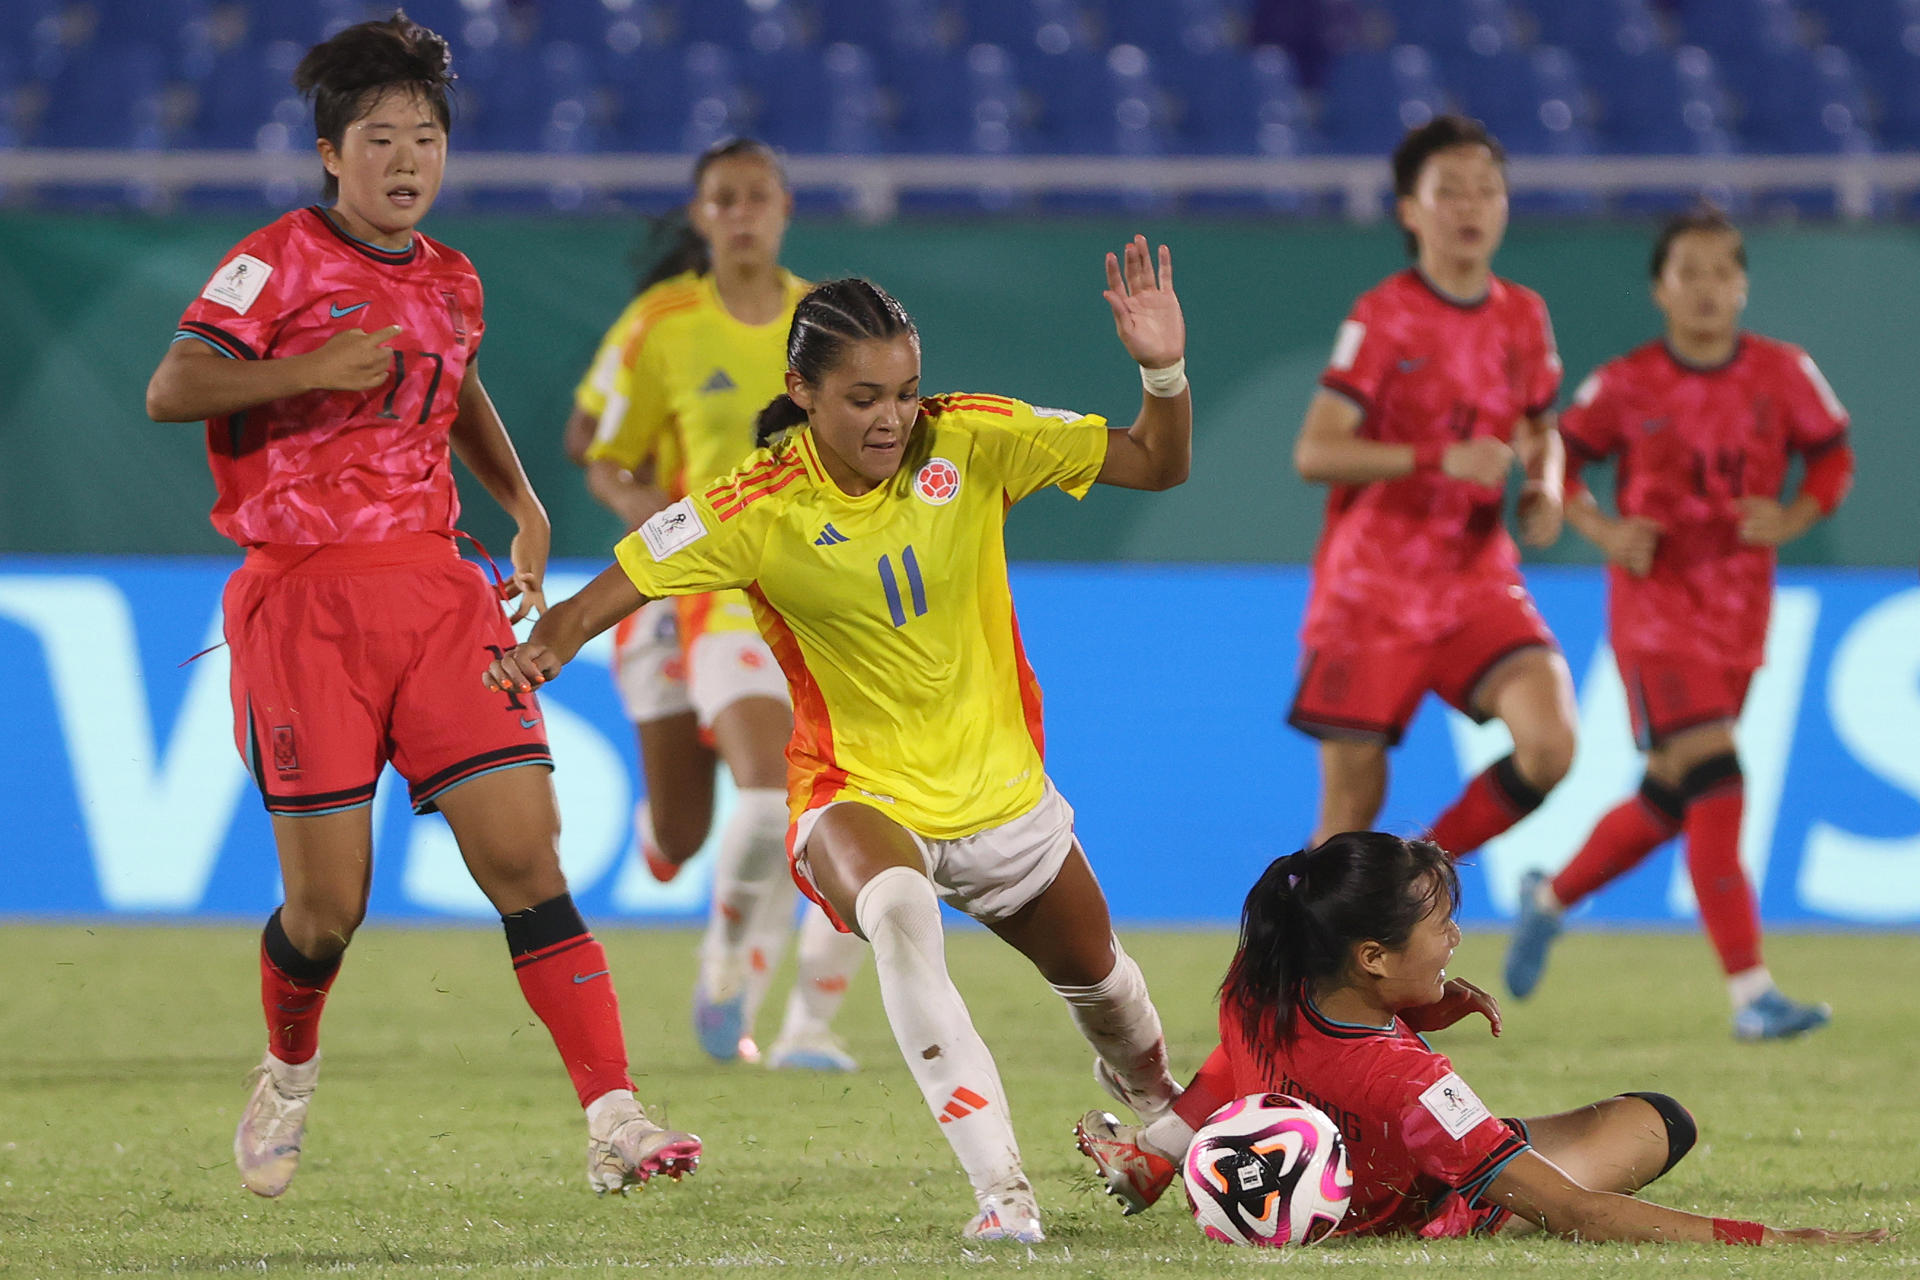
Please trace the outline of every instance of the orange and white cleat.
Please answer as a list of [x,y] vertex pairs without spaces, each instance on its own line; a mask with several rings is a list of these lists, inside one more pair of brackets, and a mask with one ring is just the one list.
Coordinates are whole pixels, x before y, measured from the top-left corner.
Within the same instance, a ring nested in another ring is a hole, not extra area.
[[1122,1124],[1112,1114],[1094,1109],[1083,1116],[1074,1129],[1078,1149],[1094,1162],[1106,1186],[1107,1194],[1121,1200],[1123,1215],[1137,1214],[1152,1206],[1173,1182],[1177,1172],[1175,1163],[1140,1146],[1141,1126]]

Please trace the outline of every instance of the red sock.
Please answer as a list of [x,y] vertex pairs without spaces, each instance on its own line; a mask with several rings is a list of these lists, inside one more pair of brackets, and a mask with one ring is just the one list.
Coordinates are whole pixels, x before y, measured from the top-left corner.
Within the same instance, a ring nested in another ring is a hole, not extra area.
[[1457,800],[1433,824],[1429,837],[1457,859],[1473,852],[1490,839],[1507,830],[1540,805],[1546,796],[1521,778],[1510,755],[1498,761],[1469,782]]
[[318,1027],[327,994],[341,966],[338,956],[326,961],[314,961],[296,949],[285,932],[278,907],[263,930],[260,957],[262,1001],[269,1036],[269,1051],[282,1062],[298,1064],[310,1061],[318,1051]]
[[583,1107],[614,1089],[633,1090],[615,990],[604,950],[588,931],[569,894],[563,895],[502,919],[518,980],[527,1002],[549,1030]]
[[1639,793],[1604,815],[1578,853],[1550,883],[1553,894],[1563,907],[1570,907],[1639,864],[1657,847],[1674,837],[1681,828],[1684,805],[1678,793],[1649,777],[1644,779]]
[[1712,758],[1691,770],[1681,786],[1687,801],[1685,818],[1688,864],[1703,923],[1724,970],[1729,975],[1745,971],[1761,964],[1760,933],[1757,902],[1738,857],[1744,803],[1743,777],[1737,759],[1729,754]]

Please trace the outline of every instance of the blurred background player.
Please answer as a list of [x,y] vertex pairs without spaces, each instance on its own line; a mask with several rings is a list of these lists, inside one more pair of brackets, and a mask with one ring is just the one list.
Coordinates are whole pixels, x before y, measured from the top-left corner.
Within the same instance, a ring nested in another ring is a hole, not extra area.
[[[1733,734],[1753,675],[1763,661],[1778,547],[1800,536],[1838,507],[1854,473],[1846,412],[1806,351],[1741,329],[1748,284],[1743,237],[1721,212],[1709,209],[1674,217],[1659,234],[1651,259],[1652,296],[1665,317],[1665,335],[1603,366],[1582,385],[1563,425],[1575,485],[1568,518],[1610,561],[1609,628],[1637,742],[1647,755],[1641,791],[1607,814],[1557,877],[1533,872],[1522,881],[1518,926],[1507,958],[1506,979],[1515,996],[1528,996],[1538,983],[1564,911],[1633,868],[1658,846],[1684,831],[1688,866],[1703,923],[1727,977],[1736,1037],[1750,1040],[1793,1036],[1826,1024],[1829,1008],[1791,1000],[1778,990],[1761,958],[1759,907],[1738,856],[1745,792]],[[1617,457],[1616,516],[1608,516],[1577,478],[1583,464]],[[1793,453],[1805,458],[1805,476],[1790,504],[1780,501]]]
[[1566,664],[1521,582],[1517,551],[1500,517],[1506,479],[1517,460],[1526,476],[1517,514],[1526,543],[1546,547],[1559,537],[1563,460],[1551,413],[1562,373],[1544,303],[1535,292],[1493,276],[1490,265],[1508,224],[1503,151],[1477,121],[1444,115],[1407,134],[1392,157],[1398,216],[1416,263],[1361,296],[1344,324],[1295,446],[1300,476],[1331,487],[1303,630],[1302,671],[1289,723],[1320,741],[1321,806],[1315,838],[1372,827],[1385,797],[1388,748],[1397,743],[1428,690],[1477,721],[1499,718],[1512,734],[1513,751],[1475,778],[1432,828],[1433,838],[1456,856],[1466,855],[1531,812],[1570,768],[1575,741],[1573,692]]
[[1272,1091],[1293,1096],[1320,1108],[1343,1131],[1353,1180],[1351,1199],[1337,1236],[1415,1235],[1434,1238],[1541,1230],[1583,1240],[1838,1244],[1886,1239],[1886,1231],[1787,1230],[1678,1211],[1635,1199],[1633,1193],[1664,1175],[1691,1149],[1698,1133],[1688,1110],[1663,1093],[1624,1093],[1566,1113],[1522,1120],[1497,1118],[1420,1032],[1440,1030],[1477,1011],[1500,1033],[1500,1015],[1493,997],[1444,969],[1459,941],[1457,873],[1448,852],[1435,843],[1374,832],[1348,832],[1272,862],[1245,899],[1238,949],[1220,990],[1220,1042],[1168,1116],[1142,1130],[1096,1110],[1081,1120],[1079,1139],[1129,1213],[1149,1207],[1171,1182],[1195,1132],[1215,1110],[1240,1097]]
[[762,438],[779,437],[738,472],[657,514],[618,546],[619,563],[542,619],[527,642],[489,666],[489,687],[528,690],[554,676],[584,642],[654,596],[745,586],[793,688],[798,711],[791,788],[794,879],[873,944],[884,1007],[906,1063],[971,1182],[978,1205],[967,1238],[1042,1241],[1037,1198],[1024,1173],[998,1070],[947,971],[939,898],[968,913],[1029,958],[1067,1004],[1109,1090],[1146,1120],[1163,1115],[1177,1092],[1167,1072],[1164,1038],[1141,971],[1114,937],[1104,896],[1073,833],[1073,812],[1044,773],[1039,688],[1023,656],[1006,571],[1002,524],[1010,504],[1051,485],[1080,497],[1095,482],[1151,491],[1182,482],[1191,461],[1191,406],[1184,369],[1184,326],[1164,245],[1156,268],[1144,237],[1135,237],[1122,262],[1108,254],[1106,293],[1124,348],[1142,368],[1143,403],[1132,427],[1110,431],[1103,420],[983,394],[921,398],[919,335],[901,305],[869,281],[841,280],[813,289],[794,314],[785,390],[760,417]]
[[[601,403],[585,455],[589,491],[633,529],[667,505],[733,470],[753,450],[756,414],[781,390],[792,309],[808,287],[778,262],[793,203],[775,154],[761,142],[737,138],[703,152],[694,169],[695,192],[674,243],[642,278],[638,295],[616,323],[587,377],[589,403],[577,402],[569,442],[594,399]],[[635,815],[637,841],[654,876],[667,881],[701,847],[711,821],[715,749],[736,782],[736,804],[721,833],[695,1003],[695,1031],[704,1050],[720,1061],[757,1053],[751,1037],[758,1010],[792,930],[796,897],[786,873],[786,745],[793,729],[786,684],[773,653],[759,634],[745,593],[734,589],[656,603],[622,621],[615,634],[616,678],[625,708],[639,733],[647,797]],[[830,1028],[864,952],[808,904],[800,934],[799,973],[767,1062],[770,1067],[852,1071],[856,1065]]]
[[[271,816],[286,898],[263,929],[260,966],[269,1044],[234,1139],[243,1184],[261,1196],[281,1195],[296,1171],[319,1064],[318,1026],[327,992],[366,909],[372,874],[371,805],[379,772],[389,760],[407,780],[416,813],[442,812],[477,883],[501,915],[520,988],[553,1037],[588,1117],[588,1179],[599,1192],[694,1168],[699,1140],[652,1124],[636,1102],[607,958],[574,906],[557,857],[559,822],[540,707],[533,698],[487,696],[472,689],[472,662],[514,644],[500,596],[520,596],[520,616],[540,607],[551,529],[476,370],[484,323],[480,283],[466,257],[416,232],[442,185],[449,123],[449,56],[445,40],[398,14],[348,28],[306,53],[293,80],[311,99],[330,206],[293,211],[241,241],[186,313],[146,392],[149,415],[159,421],[207,420],[217,528],[249,551],[223,598],[237,744]],[[514,519],[513,580],[497,593],[454,546],[458,507],[450,449]]]

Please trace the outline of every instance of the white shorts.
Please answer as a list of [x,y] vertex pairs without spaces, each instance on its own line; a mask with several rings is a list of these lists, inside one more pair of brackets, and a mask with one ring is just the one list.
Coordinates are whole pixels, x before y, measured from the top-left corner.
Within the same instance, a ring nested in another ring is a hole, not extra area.
[[[908,830],[921,855],[925,872],[941,899],[982,923],[992,924],[1008,918],[1033,901],[1053,883],[1074,845],[1074,811],[1048,778],[1042,798],[1029,811],[1005,823],[956,839],[930,839]],[[792,843],[795,871],[813,881],[806,859],[806,844],[820,818],[837,804],[861,801],[840,801],[804,813],[795,824]]]
[[755,631],[728,630],[701,634],[694,642],[687,656],[687,689],[690,702],[702,728],[710,728],[717,714],[739,699],[756,696],[772,698],[786,706],[790,702],[786,678],[766,641]]
[[680,651],[676,610],[673,599],[651,601],[623,622],[615,634],[613,670],[614,680],[629,721],[640,725],[693,710]]

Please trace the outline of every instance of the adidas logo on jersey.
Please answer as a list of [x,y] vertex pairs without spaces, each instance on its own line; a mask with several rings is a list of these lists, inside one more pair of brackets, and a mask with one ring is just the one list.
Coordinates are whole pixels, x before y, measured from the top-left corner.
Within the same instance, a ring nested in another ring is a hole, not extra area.
[[729,376],[724,369],[716,369],[700,389],[703,394],[711,394],[735,390],[737,385]]
[[961,1086],[956,1088],[943,1108],[939,1118],[940,1124],[946,1124],[985,1109],[989,1104],[988,1100],[969,1088]]
[[830,546],[851,541],[848,537],[834,528],[832,524],[828,523],[824,527],[820,535],[813,540],[813,546]]

